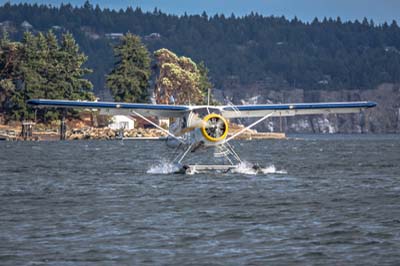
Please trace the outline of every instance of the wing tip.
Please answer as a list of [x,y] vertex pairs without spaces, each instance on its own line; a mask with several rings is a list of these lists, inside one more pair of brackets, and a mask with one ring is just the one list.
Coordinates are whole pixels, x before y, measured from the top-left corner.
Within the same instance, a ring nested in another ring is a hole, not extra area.
[[30,99],[25,102],[29,105],[39,105],[40,103],[40,99]]
[[376,102],[372,101],[368,101],[367,104],[367,108],[372,108],[377,106],[378,104]]

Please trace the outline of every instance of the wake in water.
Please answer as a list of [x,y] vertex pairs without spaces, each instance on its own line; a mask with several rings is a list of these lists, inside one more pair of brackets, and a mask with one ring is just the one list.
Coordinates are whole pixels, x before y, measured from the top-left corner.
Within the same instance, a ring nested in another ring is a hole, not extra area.
[[287,171],[285,170],[277,170],[275,166],[274,165],[270,165],[270,166],[264,168],[260,167],[254,167],[254,165],[250,163],[246,162],[243,162],[239,164],[237,168],[232,170],[233,173],[238,173],[250,175],[254,175],[262,173],[263,174],[287,174]]
[[[264,168],[260,167],[256,167],[252,164],[247,162],[243,162],[238,165],[238,167],[230,170],[226,173],[235,173],[251,175],[264,174],[287,174],[287,170],[277,170],[274,164]],[[196,170],[196,166],[193,167],[193,169],[182,170],[182,165],[177,164],[173,164],[165,161],[159,163],[150,167],[150,169],[146,172],[149,174],[166,174],[183,173],[192,175],[200,172]]]
[[180,167],[176,164],[173,164],[166,161],[163,161],[159,163],[150,167],[150,169],[145,173],[152,174],[171,174],[180,171]]

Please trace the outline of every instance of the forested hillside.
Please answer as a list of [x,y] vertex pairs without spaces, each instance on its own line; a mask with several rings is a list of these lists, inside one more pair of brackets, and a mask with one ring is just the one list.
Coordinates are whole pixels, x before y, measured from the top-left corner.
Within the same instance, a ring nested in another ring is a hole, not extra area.
[[342,89],[368,89],[382,83],[400,83],[400,29],[395,21],[376,26],[373,21],[366,20],[351,22],[343,22],[338,18],[333,19],[315,20],[311,23],[305,23],[296,19],[290,20],[283,17],[266,17],[253,13],[243,17],[217,15],[210,17],[206,14],[177,16],[165,14],[157,10],[148,14],[138,9],[129,8],[119,11],[104,9],[87,3],[82,7],[74,7],[68,4],[54,7],[23,4],[15,5],[7,3],[0,7],[0,29],[9,32],[10,39],[21,40],[24,31],[46,31],[50,29],[58,35],[67,31],[71,32],[88,58],[87,67],[93,69],[93,73],[88,75],[98,94],[105,86],[105,76],[112,68],[114,61],[112,46],[117,43],[120,33],[130,32],[140,36],[150,52],[163,48],[169,49],[180,55],[191,57],[197,62],[204,61],[215,87],[227,89],[231,81],[245,85],[261,82],[267,87],[276,88],[301,88],[306,90],[323,89],[331,90]]

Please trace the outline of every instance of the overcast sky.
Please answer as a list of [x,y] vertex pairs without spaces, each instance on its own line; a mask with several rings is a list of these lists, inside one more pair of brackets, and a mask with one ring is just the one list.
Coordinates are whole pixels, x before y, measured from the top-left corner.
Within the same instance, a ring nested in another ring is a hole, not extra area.
[[[101,4],[99,6],[119,9],[124,8],[130,5],[134,7],[138,6],[145,10],[152,10],[156,7],[167,13],[180,14],[186,12],[190,14],[199,14],[205,11],[209,14],[222,13],[229,15],[233,13],[236,15],[245,15],[252,11],[260,13],[267,16],[272,15],[278,16],[283,15],[290,18],[296,16],[303,20],[310,21],[315,17],[335,17],[339,16],[344,20],[350,20],[361,19],[366,17],[380,23],[386,21],[390,22],[394,20],[400,21],[400,0],[115,0],[92,0],[91,4]],[[66,0],[62,1],[54,0],[45,1],[41,0],[10,0],[11,3],[27,2],[32,3],[37,2],[58,5],[62,2],[69,2],[75,5],[81,5],[85,0]],[[0,3],[5,4],[6,0],[0,0]]]

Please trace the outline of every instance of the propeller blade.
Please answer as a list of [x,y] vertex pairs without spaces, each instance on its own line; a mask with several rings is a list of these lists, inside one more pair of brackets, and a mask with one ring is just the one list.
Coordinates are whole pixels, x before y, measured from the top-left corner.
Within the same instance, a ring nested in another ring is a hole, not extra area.
[[197,128],[201,128],[205,126],[206,128],[208,125],[209,124],[202,119],[198,118],[193,118],[190,123],[190,127]]

